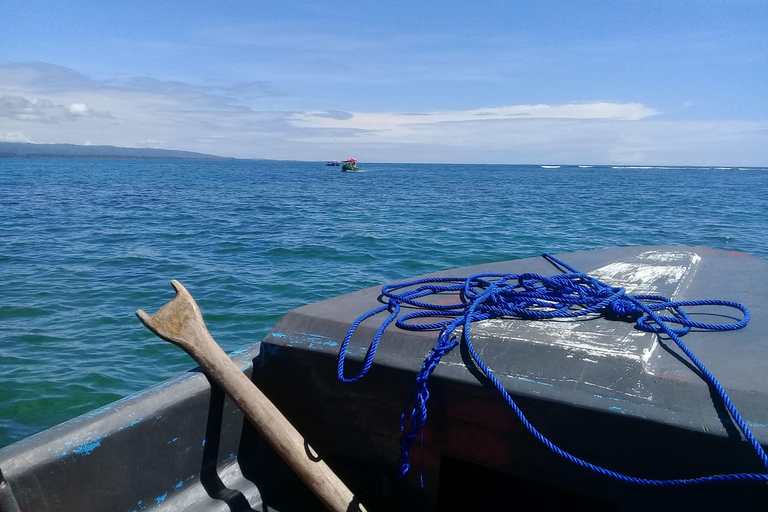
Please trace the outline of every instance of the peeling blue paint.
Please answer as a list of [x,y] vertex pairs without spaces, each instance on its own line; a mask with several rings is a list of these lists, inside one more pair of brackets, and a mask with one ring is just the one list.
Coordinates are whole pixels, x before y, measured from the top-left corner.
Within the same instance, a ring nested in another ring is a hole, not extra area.
[[286,335],[282,333],[272,332],[271,335],[276,338],[286,338]]
[[108,436],[104,435],[83,442],[77,445],[71,452],[82,455],[88,455],[96,448],[100,446],[101,440]]
[[155,498],[154,498],[159,506],[161,504],[166,500],[168,494],[167,492],[162,495]]
[[178,440],[178,438],[176,437],[166,443],[169,444],[170,444]]
[[288,346],[295,346],[301,344],[308,344],[310,349],[321,349],[324,347],[334,347],[339,346],[337,342],[326,336],[312,333],[299,333],[294,336],[286,336],[284,333],[274,337],[288,338]]
[[135,420],[127,425],[125,425],[121,427],[118,428],[118,431],[134,426],[139,423],[144,419],[142,418],[138,418],[140,419]]
[[175,489],[178,489],[182,487],[183,485],[183,481],[179,481],[175,486]]
[[310,348],[323,348],[321,347],[317,347],[318,344],[325,346],[332,347],[338,346],[338,343],[334,341],[326,336],[318,334],[310,333],[300,333],[307,338],[305,339],[309,342]]

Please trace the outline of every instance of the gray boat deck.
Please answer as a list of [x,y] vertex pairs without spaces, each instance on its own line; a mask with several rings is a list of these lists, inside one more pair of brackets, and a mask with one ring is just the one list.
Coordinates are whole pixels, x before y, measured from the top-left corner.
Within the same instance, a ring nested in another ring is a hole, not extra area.
[[[442,360],[430,382],[431,399],[423,449],[414,450],[412,471],[402,481],[393,477],[399,450],[400,416],[421,363],[436,341],[437,333],[404,331],[392,325],[384,334],[370,375],[358,382],[346,385],[336,380],[337,351],[352,321],[379,304],[380,286],[298,308],[286,314],[262,343],[245,348],[233,357],[361,497],[370,510],[437,509],[471,500],[474,509],[497,494],[536,492],[540,498],[572,503],[582,499],[594,510],[671,510],[696,504],[747,510],[766,502],[768,487],[765,483],[739,483],[679,489],[651,489],[615,481],[579,468],[548,451],[528,434],[496,392],[478,375],[465,352],[457,348]],[[533,424],[559,446],[587,460],[634,476],[650,478],[684,478],[731,472],[764,472],[705,382],[669,340],[634,329],[633,324],[596,318],[584,321],[522,321],[503,319],[480,322],[472,328],[475,347]],[[0,468],[9,485],[0,488],[0,512],[25,512],[179,510],[195,511],[321,509],[318,503],[205,375],[195,370],[0,450]],[[557,255],[570,266],[634,293],[658,293],[678,300],[723,299],[744,303],[753,315],[746,329],[726,332],[693,332],[682,339],[722,383],[761,444],[768,447],[768,345],[765,338],[768,327],[768,260],[737,253],[692,247],[626,247]],[[485,272],[557,274],[557,269],[539,257],[451,270],[432,275],[459,277]],[[350,347],[349,373],[358,367],[383,316],[363,322]],[[732,322],[740,315],[715,307],[686,309],[699,321]],[[423,473],[425,488],[419,486],[419,473]]]

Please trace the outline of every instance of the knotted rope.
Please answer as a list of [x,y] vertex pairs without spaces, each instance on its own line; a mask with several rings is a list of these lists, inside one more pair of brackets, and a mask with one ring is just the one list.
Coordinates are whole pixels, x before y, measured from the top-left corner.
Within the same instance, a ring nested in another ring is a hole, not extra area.
[[[530,423],[503,386],[481,359],[471,341],[472,322],[495,318],[534,320],[602,316],[608,319],[635,322],[639,330],[666,335],[675,342],[715,390],[744,437],[768,470],[768,456],[754,436],[721,385],[714,376],[680,339],[692,329],[719,331],[741,329],[749,323],[750,315],[746,307],[738,303],[720,300],[676,301],[658,295],[628,295],[624,288],[613,287],[574,269],[546,253],[544,258],[564,273],[548,276],[531,273],[515,274],[479,274],[466,278],[425,278],[384,286],[381,293],[388,299],[387,303],[360,316],[351,326],[340,348],[337,377],[345,383],[361,379],[370,369],[381,337],[387,327],[395,320],[398,327],[409,330],[440,330],[437,343],[423,362],[410,397],[401,416],[401,451],[399,477],[405,476],[410,467],[409,454],[427,419],[428,379],[443,357],[461,342],[478,368],[502,395],[526,429],[550,450],[575,464],[606,476],[627,482],[658,486],[676,486],[735,480],[758,480],[768,482],[768,473],[737,473],[684,479],[660,480],[632,477],[593,464],[569,453],[552,443]],[[345,377],[344,366],[348,344],[361,322],[388,309],[391,313],[383,322],[370,344],[361,371],[353,377]],[[682,307],[710,305],[739,309],[744,316],[740,321],[729,324],[714,324],[694,322]],[[454,304],[431,304],[420,301],[424,297],[445,292],[459,292],[462,300]],[[429,324],[408,323],[416,318],[449,318]],[[420,309],[399,317],[403,303]],[[458,327],[464,327],[460,337],[454,333]]]

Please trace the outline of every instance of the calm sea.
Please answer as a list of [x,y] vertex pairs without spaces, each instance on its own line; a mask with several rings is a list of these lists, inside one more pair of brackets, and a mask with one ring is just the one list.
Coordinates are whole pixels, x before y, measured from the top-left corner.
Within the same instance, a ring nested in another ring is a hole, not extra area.
[[346,173],[320,163],[243,161],[204,162],[127,160],[0,159],[0,447],[144,388],[195,365],[184,352],[149,333],[133,315],[137,307],[153,312],[173,296],[170,279],[179,279],[197,298],[213,336],[229,351],[260,340],[286,310],[358,289],[446,268],[553,253],[621,245],[682,244],[735,250],[768,257],[768,173],[767,169],[507,166],[394,164],[362,164],[366,172]]

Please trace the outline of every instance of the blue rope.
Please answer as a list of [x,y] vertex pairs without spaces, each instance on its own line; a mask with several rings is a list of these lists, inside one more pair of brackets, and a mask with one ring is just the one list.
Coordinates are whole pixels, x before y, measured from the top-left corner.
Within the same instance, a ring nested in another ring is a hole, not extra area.
[[[665,334],[677,344],[717,393],[744,437],[768,470],[768,456],[752,433],[718,380],[680,339],[693,328],[714,331],[742,329],[749,322],[750,314],[746,307],[736,302],[718,300],[676,301],[657,295],[628,295],[624,288],[613,287],[575,269],[545,253],[544,258],[564,273],[548,276],[531,273],[515,274],[478,274],[465,278],[427,278],[383,286],[382,293],[388,300],[386,304],[359,317],[351,326],[340,349],[337,375],[344,383],[360,380],[370,370],[381,336],[394,320],[399,328],[410,330],[440,330],[437,342],[421,366],[414,387],[401,416],[401,450],[399,476],[404,477],[410,467],[410,450],[419,437],[423,445],[422,431],[427,418],[427,403],[430,397],[427,382],[443,356],[463,341],[470,356],[479,369],[501,394],[521,422],[532,435],[553,452],[577,465],[606,476],[626,482],[656,486],[678,486],[740,480],[768,481],[768,473],[736,473],[685,479],[659,480],[632,477],[596,465],[570,454],[550,441],[531,424],[503,386],[481,359],[471,342],[471,326],[473,322],[497,317],[537,320],[601,315],[608,319],[635,322],[638,329],[661,335]],[[363,368],[354,377],[345,377],[344,366],[349,342],[362,321],[388,309],[391,313],[378,330],[368,348]],[[740,321],[729,324],[714,324],[694,322],[682,307],[713,305],[739,309],[744,316]],[[444,292],[458,292],[462,294],[461,302],[454,304],[428,304],[416,299]],[[434,323],[411,323],[415,318],[448,318]],[[402,303],[421,309],[399,316]],[[454,334],[458,327],[463,327],[461,338]],[[657,314],[667,310],[667,315]]]

